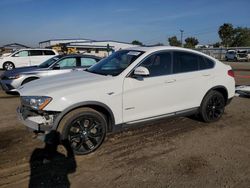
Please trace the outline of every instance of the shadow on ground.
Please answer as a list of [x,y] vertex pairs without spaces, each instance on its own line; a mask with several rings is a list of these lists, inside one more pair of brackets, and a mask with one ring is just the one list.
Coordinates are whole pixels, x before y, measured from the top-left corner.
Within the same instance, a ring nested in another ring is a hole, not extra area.
[[47,188],[51,187],[55,187],[66,188],[70,187],[70,183],[68,178],[68,174],[75,172],[77,167],[74,155],[70,145],[68,141],[63,141],[62,144],[67,151],[65,155],[57,151],[59,143],[59,132],[53,131],[47,135],[45,139],[46,143],[44,148],[36,148],[33,152],[30,159],[30,172],[31,170],[29,185],[30,188],[47,187]]

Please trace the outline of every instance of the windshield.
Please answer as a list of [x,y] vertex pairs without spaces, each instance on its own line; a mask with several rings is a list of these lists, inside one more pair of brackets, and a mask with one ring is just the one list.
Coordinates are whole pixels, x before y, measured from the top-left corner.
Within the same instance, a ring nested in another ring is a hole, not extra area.
[[120,74],[124,70],[140,56],[144,53],[140,51],[126,50],[121,50],[114,53],[108,57],[102,60],[98,63],[86,70],[89,72],[90,72],[103,75],[109,75],[116,76]]
[[47,68],[62,57],[63,56],[60,55],[53,57],[47,60],[38,66],[40,68]]

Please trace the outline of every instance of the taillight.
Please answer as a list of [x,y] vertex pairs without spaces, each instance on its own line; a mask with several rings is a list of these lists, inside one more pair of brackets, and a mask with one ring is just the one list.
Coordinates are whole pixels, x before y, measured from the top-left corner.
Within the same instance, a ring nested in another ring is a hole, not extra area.
[[235,76],[233,70],[228,70],[228,75],[234,78]]

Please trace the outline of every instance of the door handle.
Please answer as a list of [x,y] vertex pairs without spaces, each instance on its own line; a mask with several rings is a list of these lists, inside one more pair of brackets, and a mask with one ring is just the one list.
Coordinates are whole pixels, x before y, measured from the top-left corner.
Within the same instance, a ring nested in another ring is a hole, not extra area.
[[173,79],[171,80],[169,80],[165,81],[166,84],[175,82],[177,80]]

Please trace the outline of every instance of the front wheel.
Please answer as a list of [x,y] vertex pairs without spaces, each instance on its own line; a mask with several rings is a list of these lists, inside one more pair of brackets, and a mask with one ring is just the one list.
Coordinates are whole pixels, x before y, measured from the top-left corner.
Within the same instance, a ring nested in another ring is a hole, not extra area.
[[15,68],[15,65],[11,62],[5,62],[3,65],[3,69],[6,70],[11,70]]
[[203,121],[206,122],[214,122],[220,119],[222,116],[224,112],[225,104],[225,100],[223,96],[220,92],[216,91],[212,91],[208,93],[203,100],[202,103],[200,107],[200,115]]
[[75,154],[83,155],[86,154],[93,152],[95,150],[101,145],[105,138],[107,129],[107,123],[105,117],[99,112],[90,108],[79,108],[68,113],[62,120],[59,125],[58,130],[61,134],[61,140],[68,140]]

